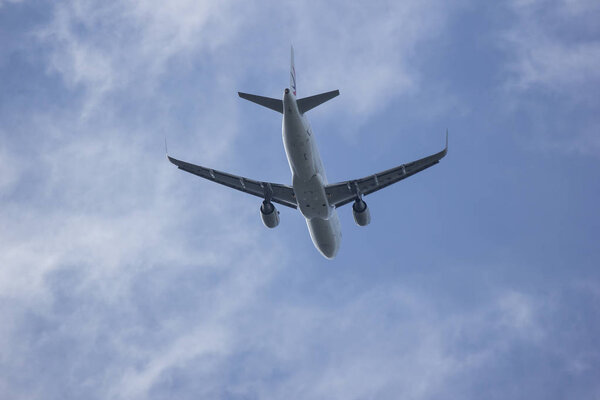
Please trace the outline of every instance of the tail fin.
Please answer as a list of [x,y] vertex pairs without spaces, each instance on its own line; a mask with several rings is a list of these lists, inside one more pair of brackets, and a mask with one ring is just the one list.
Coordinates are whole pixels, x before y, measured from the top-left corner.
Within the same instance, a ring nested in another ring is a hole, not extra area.
[[296,75],[294,63],[294,50],[292,45],[291,48],[291,56],[290,77],[290,89],[294,95],[295,97],[296,95]]

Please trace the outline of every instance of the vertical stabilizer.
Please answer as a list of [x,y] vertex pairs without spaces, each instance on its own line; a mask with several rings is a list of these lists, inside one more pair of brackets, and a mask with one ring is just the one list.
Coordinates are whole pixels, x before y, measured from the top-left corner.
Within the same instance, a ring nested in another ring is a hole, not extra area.
[[291,56],[290,77],[290,89],[294,95],[295,97],[296,95],[296,75],[294,63],[294,50],[292,45],[291,48]]

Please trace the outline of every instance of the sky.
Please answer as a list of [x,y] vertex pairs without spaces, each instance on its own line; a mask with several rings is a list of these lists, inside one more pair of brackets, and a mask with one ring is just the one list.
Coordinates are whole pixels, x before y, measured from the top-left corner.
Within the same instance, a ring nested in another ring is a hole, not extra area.
[[[0,0],[0,399],[600,399],[600,208],[600,3],[592,0],[504,0],[499,2],[422,0],[355,2],[206,1]],[[300,213],[280,206],[281,225],[270,231],[260,222],[260,200],[180,171],[165,160],[165,137],[171,156],[254,179],[289,184],[291,179],[281,140],[281,115],[237,98],[237,90],[277,98],[288,84],[290,44],[295,48],[298,95],[302,97],[339,88],[341,95],[308,113],[330,183],[365,176],[440,151],[448,128],[449,152],[439,165],[366,198],[373,219],[368,227],[355,226],[350,206],[339,209],[344,237],[337,258],[327,261],[314,248]]]

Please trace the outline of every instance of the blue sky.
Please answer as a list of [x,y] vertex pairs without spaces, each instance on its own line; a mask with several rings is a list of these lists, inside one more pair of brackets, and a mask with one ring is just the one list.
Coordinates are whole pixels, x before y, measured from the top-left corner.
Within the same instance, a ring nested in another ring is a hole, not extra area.
[[[161,399],[165,398],[284,399],[596,399],[600,398],[600,281],[598,244],[600,237],[599,187],[600,131],[600,4],[586,0],[513,0],[489,2],[427,0],[395,2],[202,2],[187,0],[137,2],[0,0],[0,393],[6,399]],[[314,248],[300,214],[284,208],[278,229],[266,230],[259,219],[260,200],[180,172],[165,160],[163,140],[168,137],[170,152],[177,158],[261,180],[289,183],[290,177],[281,140],[281,119],[277,114],[237,98],[237,90],[276,97],[288,83],[289,45],[294,43],[299,97],[339,88],[342,95],[309,113],[330,182],[359,177],[434,153],[442,147],[446,128],[450,130],[450,153],[438,166],[367,198],[373,221],[367,228],[355,227],[350,207],[339,209],[344,238],[337,259],[328,262]]]

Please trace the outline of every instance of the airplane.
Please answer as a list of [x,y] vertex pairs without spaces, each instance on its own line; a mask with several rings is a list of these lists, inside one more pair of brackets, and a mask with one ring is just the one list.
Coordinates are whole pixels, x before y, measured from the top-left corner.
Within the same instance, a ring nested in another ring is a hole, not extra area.
[[280,221],[279,212],[273,203],[299,210],[306,221],[313,244],[322,255],[328,259],[333,259],[339,251],[342,237],[341,227],[337,212],[338,208],[353,201],[352,210],[355,222],[359,226],[367,226],[370,222],[370,212],[363,197],[409,177],[436,164],[447,154],[448,144],[448,134],[446,130],[446,144],[443,150],[435,154],[377,173],[358,179],[329,184],[325,172],[315,139],[314,133],[306,117],[306,112],[339,95],[339,89],[299,99],[296,96],[296,74],[294,64],[294,50],[292,46],[291,51],[290,86],[284,89],[283,98],[279,99],[238,92],[239,97],[283,114],[282,129],[283,142],[292,177],[292,186],[288,185],[254,180],[186,162],[167,156],[168,160],[182,170],[240,191],[248,193],[263,199],[260,209],[260,213],[263,224],[269,228],[276,228]]

